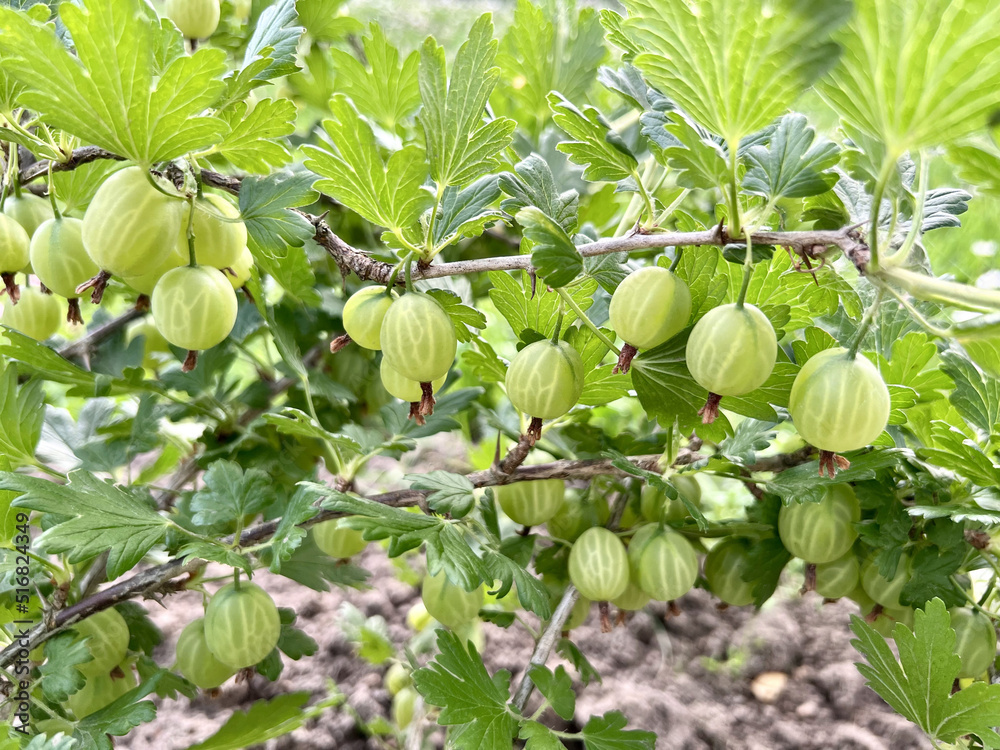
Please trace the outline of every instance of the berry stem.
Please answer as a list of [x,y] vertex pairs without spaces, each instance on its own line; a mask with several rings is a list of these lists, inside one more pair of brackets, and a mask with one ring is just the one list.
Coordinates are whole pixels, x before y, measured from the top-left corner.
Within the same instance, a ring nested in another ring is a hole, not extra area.
[[61,219],[61,214],[56,203],[55,188],[53,178],[53,164],[50,160],[48,168],[48,196],[55,220]]
[[[617,348],[612,340],[607,336],[591,321],[569,293],[563,287],[556,290],[564,304],[593,332],[598,339],[617,355],[621,355],[622,351]],[[556,330],[556,335],[558,338],[558,332],[561,327],[561,323],[562,317]],[[555,338],[552,343],[557,343]],[[627,367],[623,372],[628,372]]]
[[747,244],[745,260],[743,268],[743,276],[742,285],[736,303],[737,308],[742,309],[744,305],[749,285],[752,275],[752,237],[749,231],[747,234]]
[[881,302],[884,292],[883,288],[879,287],[871,304],[866,311],[858,328],[847,355],[849,359],[853,360],[856,356],[861,343],[873,322],[875,314]]
[[234,587],[238,592],[241,587],[240,572],[239,568],[233,568],[233,579]]
[[407,292],[414,292],[412,277],[412,267],[414,259],[414,255],[411,251],[404,260],[404,268],[405,288]]
[[677,267],[678,267],[682,257],[684,249],[683,247],[676,247],[674,257],[668,269],[671,273],[675,272]]
[[195,236],[193,224],[195,208],[195,198],[193,196],[188,199],[189,205],[189,211],[187,229],[186,233],[189,253],[189,267],[197,267],[195,247]]

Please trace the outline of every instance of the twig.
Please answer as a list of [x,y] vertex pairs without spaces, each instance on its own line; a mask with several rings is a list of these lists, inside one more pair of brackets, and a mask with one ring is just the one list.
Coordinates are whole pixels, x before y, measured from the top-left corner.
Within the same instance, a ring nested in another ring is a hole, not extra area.
[[92,330],[82,337],[58,350],[58,354],[67,359],[84,356],[99,344],[130,323],[144,316],[145,312],[133,308],[108,322]]
[[[56,161],[52,163],[52,172],[70,171],[85,164],[104,159],[122,161],[126,158],[95,146],[87,146],[75,149],[65,161]],[[24,184],[48,173],[50,161],[42,160],[25,167],[19,174],[20,183]]]
[[545,630],[540,638],[532,655],[529,660],[528,667],[515,693],[513,701],[516,708],[523,713],[524,708],[532,692],[534,685],[528,674],[532,666],[545,664],[579,598],[579,593],[571,583],[565,591]]

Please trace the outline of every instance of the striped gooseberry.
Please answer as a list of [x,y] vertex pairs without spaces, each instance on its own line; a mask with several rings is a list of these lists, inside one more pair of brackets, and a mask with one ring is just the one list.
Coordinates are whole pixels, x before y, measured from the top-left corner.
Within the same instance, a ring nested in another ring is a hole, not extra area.
[[607,514],[603,512],[606,507],[603,503],[586,501],[576,497],[567,496],[557,512],[546,524],[548,532],[553,538],[560,539],[570,542],[575,542],[585,530],[607,521]]
[[154,322],[167,341],[177,347],[191,351],[208,349],[222,342],[231,332],[236,320],[238,304],[235,292],[223,273],[217,269],[205,266],[183,266],[167,272],[156,284],[151,300],[151,310]]
[[827,488],[820,502],[792,502],[779,510],[778,521],[779,536],[785,548],[795,556],[809,563],[828,563],[839,558],[851,549],[858,535],[854,525],[860,520],[860,507],[853,489],[848,484],[837,484]]
[[516,409],[533,418],[528,434],[535,439],[539,439],[541,434],[541,420],[554,419],[567,413],[578,401],[583,390],[585,374],[582,359],[572,345],[564,341],[540,340],[526,346],[512,359],[506,375],[505,383],[508,397]]
[[429,574],[424,578],[421,589],[421,598],[428,613],[445,626],[454,630],[475,620],[484,602],[484,587],[480,585],[472,591],[468,591],[448,579],[446,574],[443,570],[434,575]]
[[228,584],[220,589],[210,601],[206,609],[204,620],[204,633],[209,650],[218,660],[231,667],[238,669],[253,666],[268,656],[277,644],[280,633],[280,617],[276,606],[270,596],[259,586],[247,580]]
[[408,292],[393,302],[384,314],[379,337],[383,355],[391,367],[404,377],[420,383],[422,388],[422,396],[419,412],[422,416],[429,416],[433,411],[434,401],[432,383],[448,373],[454,361],[457,345],[457,340],[452,320],[440,303],[427,293]]
[[714,308],[701,318],[692,330],[686,345],[686,363],[693,379],[710,393],[704,408],[699,411],[704,423],[712,423],[718,414],[719,401],[722,397],[743,395],[762,386],[770,376],[776,362],[777,340],[773,326],[761,310],[753,305],[732,303]]
[[106,676],[117,665],[123,660],[127,652],[130,638],[128,626],[122,615],[113,608],[108,608],[92,615],[76,624],[73,629],[84,639],[93,659],[77,666],[81,673],[89,677],[100,675]]
[[191,39],[204,39],[210,37],[218,27],[221,12],[219,0],[167,0],[165,10],[166,15],[178,28],[185,37]]
[[[196,262],[201,265],[211,266],[220,270],[233,267],[239,260],[247,244],[247,229],[240,217],[240,211],[223,197],[215,194],[204,194],[201,198],[196,200],[193,218],[194,243]],[[187,236],[187,222],[183,220],[178,243],[183,253],[189,256],[189,248]]]
[[[640,512],[647,521],[654,522],[677,523],[687,518],[689,514],[684,502],[679,497],[675,499],[670,499],[656,487],[650,484],[645,484],[642,488],[640,498]],[[694,475],[682,474],[675,474],[669,480],[679,494],[697,507],[701,507],[701,487]]]
[[76,288],[91,279],[100,270],[87,253],[82,240],[83,220],[67,217],[60,217],[45,221],[37,229],[32,237],[30,245],[30,258],[33,272],[49,290],[71,301],[68,319],[72,322],[81,322],[78,305],[72,302],[78,298]]
[[177,642],[176,651],[177,668],[185,678],[200,688],[207,690],[217,688],[236,673],[237,669],[222,662],[209,649],[205,635],[205,619],[201,617],[189,623],[182,632]]
[[754,602],[753,588],[754,584],[744,580],[744,574],[750,571],[749,559],[752,543],[746,537],[730,537],[712,547],[705,559],[704,574],[709,587],[713,594],[723,602],[733,606],[743,606]]
[[860,566],[853,550],[849,550],[846,554],[830,562],[815,564],[815,592],[827,599],[836,599],[851,595],[859,586]]
[[20,225],[30,238],[41,224],[55,216],[49,200],[24,191],[19,195],[8,196],[3,203],[2,212]]
[[7,215],[0,214],[0,274],[9,297],[15,301],[19,300],[19,289],[13,276],[28,265],[30,257],[29,253],[30,241],[29,235],[20,224]]
[[410,724],[414,716],[419,695],[415,688],[411,686],[402,687],[393,697],[392,702],[392,714],[393,722],[399,730],[405,730]]
[[69,696],[65,704],[73,713],[78,720],[105,708],[137,685],[137,681],[131,665],[120,665],[121,675],[107,673],[89,677],[81,689]]
[[861,583],[864,590],[873,600],[884,607],[896,609],[902,606],[899,599],[900,593],[912,575],[911,568],[911,561],[908,555],[901,554],[892,577],[888,578],[881,574],[874,558],[870,558],[863,564],[861,574]]
[[319,548],[326,554],[337,559],[348,559],[358,554],[366,548],[367,542],[360,531],[341,525],[341,519],[332,519],[315,525],[312,530],[314,540]]
[[571,548],[568,565],[569,575],[573,584],[585,598],[600,602],[602,628],[606,633],[610,628],[607,602],[624,594],[629,584],[629,564],[625,546],[613,532],[603,527],[593,527],[583,532]]
[[966,607],[951,609],[951,626],[956,632],[956,652],[961,659],[961,669],[958,678],[975,678],[981,676],[995,661],[997,649],[997,635],[992,621],[986,615]]
[[58,298],[33,287],[27,287],[21,290],[19,302],[14,305],[9,295],[4,301],[3,314],[0,323],[38,341],[46,340],[58,331],[63,317]]
[[548,479],[544,480],[519,482],[494,487],[494,493],[501,507],[508,517],[516,523],[526,526],[536,526],[548,521],[561,509],[565,495],[565,481],[558,479]]
[[589,599],[581,595],[575,604],[563,628],[564,632],[570,631],[584,624],[587,620],[589,616],[592,603]]
[[186,207],[184,202],[159,192],[146,178],[154,179],[142,167],[134,166],[119,171],[110,176],[98,189],[84,216],[82,237],[86,250],[96,264],[104,271],[120,277],[138,276],[161,265],[175,249]]
[[393,289],[387,292],[386,288],[379,286],[369,286],[362,289],[352,295],[344,305],[342,319],[345,331],[350,338],[361,347],[372,350],[381,350],[381,331],[384,319],[389,309],[398,298],[398,294]]
[[669,528],[661,528],[654,523],[641,527],[631,539],[628,550],[631,578],[642,590],[655,600],[670,601],[681,597],[693,587],[698,575],[698,560],[694,549],[688,540],[679,533]]
[[887,424],[890,411],[890,394],[877,369],[868,359],[862,356],[853,356],[844,348],[835,348],[823,351],[810,358],[797,374],[791,389],[788,408],[794,425],[802,439],[821,450],[820,474],[834,475],[837,466],[845,463],[843,459],[837,462],[835,454],[866,447],[881,434]]
[[691,295],[687,284],[665,268],[650,265],[630,274],[617,286],[610,303],[609,314],[611,324],[616,333],[625,343],[614,372],[628,372],[632,359],[639,349],[649,349],[664,343],[685,328],[691,313]]
[[395,662],[390,666],[385,675],[383,681],[386,688],[392,695],[396,695],[405,687],[412,685],[412,677],[410,669],[401,662]]

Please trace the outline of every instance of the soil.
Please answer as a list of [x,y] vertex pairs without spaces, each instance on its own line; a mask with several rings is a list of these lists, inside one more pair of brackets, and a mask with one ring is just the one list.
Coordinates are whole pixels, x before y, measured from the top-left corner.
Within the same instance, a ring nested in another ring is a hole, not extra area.
[[[848,616],[857,609],[848,601],[825,604],[815,595],[783,595],[759,613],[749,608],[718,609],[708,593],[697,590],[680,600],[681,615],[664,619],[666,606],[652,605],[609,634],[601,634],[594,612],[586,624],[573,632],[573,639],[602,675],[603,684],[593,683],[579,691],[575,721],[582,725],[590,715],[617,709],[627,714],[630,726],[658,733],[658,747],[680,750],[728,749],[733,750],[905,750],[931,747],[920,732],[868,689],[853,663],[859,657],[849,644]],[[249,684],[227,683],[216,696],[159,701],[157,719],[116,742],[117,748],[180,750],[209,737],[236,709],[245,709],[255,700],[297,690],[310,690],[317,699],[326,695],[326,682],[332,679],[347,696],[350,709],[331,709],[290,734],[267,743],[267,750],[384,750],[395,741],[365,737],[354,715],[366,722],[389,715],[390,697],[382,682],[384,667],[372,667],[358,658],[337,623],[342,602],[350,602],[367,616],[380,615],[388,621],[390,638],[400,648],[412,635],[404,615],[419,596],[417,589],[394,579],[393,568],[378,545],[370,545],[359,562],[372,573],[370,590],[316,592],[280,577],[261,574],[255,578],[283,606],[293,607],[299,613],[298,625],[320,644],[317,655],[295,662],[287,659],[280,679],[273,685],[257,675]],[[506,630],[486,624],[484,655],[491,673],[502,667],[513,672],[515,684],[530,654],[531,641],[517,624]],[[155,656],[161,664],[172,664],[177,635],[189,620],[201,613],[200,595],[184,593],[172,596],[166,609],[147,601],[151,616],[166,636]],[[441,747],[441,732],[432,735],[429,745]],[[560,721],[549,712],[543,718],[554,727]],[[561,659],[554,655],[548,664],[553,668]]]

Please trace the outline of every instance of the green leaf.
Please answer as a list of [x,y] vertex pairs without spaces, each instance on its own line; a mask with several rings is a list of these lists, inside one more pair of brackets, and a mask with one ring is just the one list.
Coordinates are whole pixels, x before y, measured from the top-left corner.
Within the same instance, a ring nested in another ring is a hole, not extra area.
[[282,170],[263,177],[251,176],[242,179],[239,198],[240,212],[252,241],[272,254],[284,254],[287,245],[301,246],[316,233],[313,227],[304,216],[289,209],[313,203],[316,195],[312,187],[315,177],[305,172],[292,172]]
[[474,486],[465,476],[445,471],[436,470],[425,473],[405,475],[404,480],[409,481],[413,489],[430,491],[427,500],[429,506],[436,512],[449,514],[455,518],[462,518],[471,510],[475,503],[475,499],[473,495]]
[[847,123],[882,141],[893,159],[909,151],[950,143],[985,127],[992,112],[1000,106],[1000,8],[989,0],[973,0],[958,4],[945,0],[911,3],[906,0],[873,0],[857,5],[849,25],[836,36],[845,49],[841,62],[819,86],[819,92]]
[[61,703],[84,687],[86,680],[77,667],[92,661],[93,657],[85,641],[73,630],[56,635],[45,643],[45,654],[46,660],[39,668],[42,690],[46,700],[56,703]]
[[0,46],[6,72],[26,87],[18,103],[43,114],[48,123],[82,139],[146,166],[215,144],[228,130],[223,120],[201,114],[217,100],[224,87],[221,77],[226,67],[224,51],[206,46],[187,56],[178,43],[180,34],[170,25],[161,25],[152,6],[140,0],[91,0],[81,5],[68,3],[59,7],[60,18],[71,35],[76,55],[62,45],[53,27],[32,21],[26,15],[0,7],[0,24],[5,30]]
[[941,370],[953,379],[956,387],[949,397],[951,402],[962,416],[985,434],[994,434],[1000,418],[1000,381],[985,376],[975,365],[956,350],[952,349],[941,353]]
[[634,175],[638,165],[636,157],[595,107],[585,105],[581,110],[560,94],[555,91],[548,96],[549,107],[553,113],[553,122],[574,140],[558,143],[557,150],[567,154],[571,162],[585,167],[583,176],[585,180],[618,182]]
[[[560,303],[559,295],[538,283],[533,293],[527,273],[517,274],[524,280],[521,284],[513,275],[505,271],[488,272],[493,287],[490,291],[490,298],[518,336],[527,329],[531,329],[543,337],[551,337],[556,325]],[[593,297],[598,285],[591,278],[572,287],[570,294],[581,309],[586,312],[593,304]],[[576,319],[575,313],[567,310],[563,319],[563,334]]]
[[450,743],[460,750],[509,747],[518,729],[518,723],[508,709],[510,673],[501,669],[491,678],[474,646],[470,643],[466,644],[457,636],[445,630],[439,630],[437,641],[440,653],[428,666],[417,670],[413,674],[414,685],[428,704],[441,707],[439,723],[445,726],[459,726],[451,732]]
[[440,214],[434,228],[434,243],[436,247],[444,247],[462,237],[474,237],[483,233],[487,225],[502,219],[505,215],[503,211],[492,207],[501,194],[498,179],[493,176],[485,176],[463,189],[450,185],[443,193]]
[[45,413],[42,380],[33,380],[19,388],[17,367],[9,362],[0,372],[0,452],[10,463],[10,468],[18,468],[35,464],[35,450],[41,434]]
[[[315,543],[311,535],[305,535],[288,559],[282,562],[279,571],[281,575],[318,592],[328,592],[331,583],[339,587],[360,587],[367,579],[367,572],[356,566],[333,559],[321,551]],[[266,548],[262,555],[266,560],[270,550]]]
[[455,59],[450,80],[446,74],[445,51],[429,36],[421,50],[419,85],[423,107],[417,119],[423,129],[431,175],[441,189],[450,185],[466,185],[482,175],[496,170],[500,164],[500,153],[510,144],[516,122],[507,118],[499,118],[483,123],[485,108],[501,71],[494,64],[498,44],[493,38],[493,26],[490,14],[484,14],[474,23],[467,40],[461,47]]
[[606,712],[603,716],[592,716],[582,730],[583,740],[586,750],[654,750],[656,741],[656,734],[652,732],[639,730],[625,730],[627,722],[625,715],[618,711]]
[[310,707],[304,707],[311,696],[308,691],[284,694],[269,700],[257,701],[245,711],[235,711],[219,731],[203,742],[192,746],[187,750],[241,750],[287,734],[324,712],[327,708],[341,704],[344,698],[339,695],[332,695]]
[[387,160],[383,160],[370,125],[361,119],[351,102],[345,96],[337,94],[330,102],[333,119],[325,120],[323,125],[331,145],[327,148],[309,145],[303,149],[308,156],[305,166],[324,178],[317,183],[318,189],[326,192],[370,222],[394,230],[400,230],[415,223],[423,211],[431,205],[432,197],[422,186],[426,178],[427,170],[424,150],[413,143],[393,153]]
[[959,177],[975,186],[978,193],[1000,198],[1000,147],[990,143],[971,143],[951,146],[946,153],[948,160],[956,165]]
[[590,663],[582,652],[572,641],[567,638],[561,638],[556,647],[556,651],[571,663],[572,663],[578,674],[582,683],[586,686],[592,682],[602,683],[602,679],[594,667]]
[[215,149],[238,169],[248,172],[268,173],[272,168],[283,165],[291,159],[291,155],[281,139],[294,132],[296,109],[292,101],[285,99],[265,99],[256,103],[252,111],[248,112],[248,105],[244,102],[237,102],[220,114],[230,127],[230,131]]
[[163,539],[170,522],[149,507],[121,489],[98,479],[88,472],[78,470],[70,473],[68,485],[59,485],[46,479],[11,473],[0,474],[0,488],[24,493],[12,505],[51,514],[62,520],[49,527],[37,540],[38,544],[51,553],[67,553],[70,563],[86,562],[104,551],[108,551],[107,574],[111,581],[136,566],[149,550]]
[[524,207],[534,206],[553,219],[568,233],[575,231],[577,224],[577,218],[579,195],[576,190],[569,190],[559,193],[550,166],[541,156],[533,153],[515,166],[515,173],[505,173],[499,176],[499,187],[511,197],[501,202],[501,209],[510,214],[515,214]]
[[363,453],[362,447],[352,438],[346,435],[334,434],[321,427],[312,417],[301,410],[285,406],[278,414],[273,412],[262,415],[262,420],[266,423],[274,426],[279,433],[307,439],[320,440],[328,443],[343,451],[358,455]]
[[566,721],[570,721],[574,718],[576,702],[576,696],[573,690],[572,681],[562,665],[558,666],[553,674],[546,666],[535,664],[529,669],[528,674],[532,681],[541,693],[548,701],[557,714]]
[[500,553],[487,548],[483,552],[487,574],[486,578],[488,582],[501,581],[500,587],[493,593],[499,598],[506,596],[512,586],[516,586],[518,600],[524,608],[536,614],[544,620],[551,616],[551,606],[548,590],[542,582],[526,570],[527,560],[516,561],[505,552],[513,552],[505,542]]
[[575,279],[583,270],[583,260],[572,240],[555,220],[534,206],[520,209],[516,216],[516,220],[524,229],[524,236],[532,242],[532,265],[538,274],[549,286],[556,288],[564,286]]
[[795,99],[836,61],[838,48],[829,35],[848,18],[852,5],[844,0],[770,0],[763,8],[749,6],[742,0],[689,0],[683,3],[666,0],[624,0],[630,15],[622,29],[634,46],[643,50],[632,60],[655,88],[669,93],[674,102],[700,124],[735,145],[744,136],[765,126],[791,106]]
[[698,189],[722,188],[729,180],[729,167],[727,163],[727,151],[707,132],[683,118],[679,118],[663,127],[666,137],[660,141],[662,158],[666,166],[678,172],[678,184],[684,187]]
[[972,734],[991,746],[1000,743],[1000,736],[991,728],[1000,724],[1000,686],[978,682],[952,695],[952,687],[961,669],[961,660],[955,652],[956,638],[946,606],[939,598],[928,602],[925,608],[916,612],[912,631],[901,623],[896,624],[893,635],[900,656],[897,662],[885,639],[856,615],[851,617],[851,627],[857,638],[851,643],[868,661],[857,665],[859,672],[866,678],[868,685],[899,713],[916,724],[932,739],[950,743],[963,735]]
[[486,327],[486,318],[481,312],[462,303],[461,298],[452,292],[442,289],[431,289],[427,293],[439,302],[451,318],[458,340],[462,342],[467,342],[472,340],[474,334],[470,329],[480,330]]
[[551,729],[536,721],[531,721],[521,724],[518,737],[525,740],[525,750],[565,750],[565,747]]
[[505,104],[501,111],[514,117],[525,131],[535,136],[549,123],[547,98],[550,91],[558,91],[571,101],[587,96],[600,66],[607,56],[600,19],[594,9],[585,7],[574,13],[576,5],[535,4],[527,0],[519,0],[511,23],[501,40],[497,61],[503,73],[492,101]]
[[262,11],[246,48],[241,69],[232,73],[227,80],[226,102],[232,102],[244,99],[249,92],[255,88],[265,85],[274,79],[294,73],[298,68],[295,60],[298,43],[303,30],[302,26],[292,26],[296,19],[295,0],[279,0]]
[[272,503],[275,499],[271,480],[266,473],[258,469],[244,470],[238,463],[218,459],[209,466],[203,477],[204,488],[195,493],[191,500],[192,520],[197,526],[211,526],[228,523],[249,515],[255,515]]
[[419,53],[412,51],[401,64],[398,50],[392,46],[381,27],[375,23],[370,23],[369,35],[363,37],[362,42],[367,67],[356,58],[345,51],[334,48],[329,49],[337,72],[336,84],[337,91],[346,94],[364,115],[369,117],[391,132],[402,122],[415,112],[420,103],[418,83]]
[[324,508],[344,513],[352,517],[342,521],[345,525],[362,530],[366,540],[390,539],[388,554],[392,558],[426,543],[428,571],[433,575],[443,570],[450,581],[470,592],[487,578],[485,563],[473,553],[460,528],[450,521],[439,517],[416,514],[368,500],[339,493],[325,486],[304,483],[303,486],[314,487],[327,498],[323,503]]
[[270,571],[276,573],[281,571],[281,563],[289,559],[305,537],[307,532],[298,526],[316,515],[318,509],[315,505],[317,496],[307,488],[298,487],[285,506],[278,526],[270,541],[273,558],[269,567]]
[[804,115],[794,113],[781,117],[768,145],[754,145],[747,150],[745,156],[750,166],[743,180],[743,188],[748,192],[760,195],[772,201],[782,198],[801,198],[821,194],[831,189],[838,179],[837,173],[828,171],[839,162],[840,148],[830,141],[822,141],[814,145],[815,133]]
[[117,604],[115,608],[125,621],[128,627],[130,637],[129,646],[130,651],[144,653],[148,656],[152,656],[153,651],[163,640],[163,633],[155,623],[149,618],[147,610],[139,603],[132,601],[125,601]]

